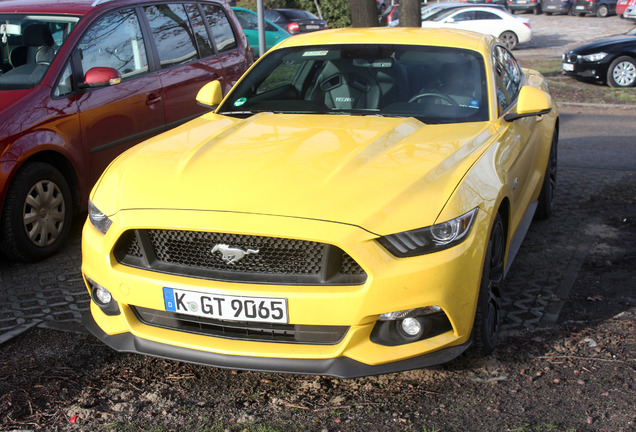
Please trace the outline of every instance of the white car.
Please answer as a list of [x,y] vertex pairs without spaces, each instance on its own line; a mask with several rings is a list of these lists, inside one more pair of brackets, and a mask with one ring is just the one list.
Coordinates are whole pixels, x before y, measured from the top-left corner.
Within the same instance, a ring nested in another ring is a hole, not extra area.
[[516,48],[517,44],[530,41],[532,37],[532,32],[528,18],[516,17],[505,11],[493,8],[477,7],[468,7],[470,8],[453,9],[443,14],[436,16],[431,19],[422,22],[422,28],[450,28],[474,31],[480,33],[489,34],[500,38],[507,48],[511,50]]
[[632,19],[636,19],[636,4],[629,6],[625,11],[623,15],[624,18]]

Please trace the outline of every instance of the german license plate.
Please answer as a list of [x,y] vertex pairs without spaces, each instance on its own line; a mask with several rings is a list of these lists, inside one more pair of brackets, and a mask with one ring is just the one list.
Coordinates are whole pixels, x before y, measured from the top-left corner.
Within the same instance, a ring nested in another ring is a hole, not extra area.
[[574,71],[574,65],[572,64],[567,63],[563,63],[562,65],[562,69],[566,71]]
[[320,26],[318,25],[306,25],[306,29],[311,30],[316,30],[320,29]]
[[550,5],[551,6],[547,6],[547,9],[556,9],[556,6]]
[[209,318],[225,320],[275,323],[288,323],[287,302],[286,298],[241,296],[200,292],[164,287],[163,292],[166,311]]
[[585,9],[585,6],[576,6],[576,7],[577,10],[581,10]]

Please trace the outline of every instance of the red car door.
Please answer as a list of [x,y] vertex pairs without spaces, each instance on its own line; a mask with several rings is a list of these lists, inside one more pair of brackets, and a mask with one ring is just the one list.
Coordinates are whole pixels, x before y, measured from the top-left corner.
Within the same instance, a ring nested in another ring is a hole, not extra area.
[[126,149],[146,138],[165,130],[164,97],[161,81],[157,75],[150,72],[147,50],[148,43],[143,38],[139,21],[134,9],[130,8],[111,12],[99,18],[86,33],[77,46],[74,63],[81,72],[80,76],[84,76],[93,67],[110,67],[120,72],[122,79],[121,83],[97,88],[86,88],[77,101],[83,141],[88,153],[89,172],[88,176],[89,184],[93,184],[110,161]]

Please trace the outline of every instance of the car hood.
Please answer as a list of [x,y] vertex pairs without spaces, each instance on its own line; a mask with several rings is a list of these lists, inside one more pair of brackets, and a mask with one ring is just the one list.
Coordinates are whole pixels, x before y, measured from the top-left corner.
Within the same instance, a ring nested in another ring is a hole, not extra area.
[[620,36],[617,36],[596,41],[580,46],[569,52],[575,54],[584,55],[589,54],[597,52],[620,45],[629,45],[636,48],[636,36],[628,35],[624,35]]
[[433,224],[466,172],[496,135],[488,129],[488,123],[470,123],[447,125],[426,125],[413,118],[385,118],[369,116],[284,115],[262,113],[244,120],[208,114],[137,146],[122,155],[113,163],[94,190],[92,200],[104,213],[111,215],[121,209],[190,209],[275,215],[322,220],[355,225],[377,234],[383,235]]
[[14,104],[20,100],[33,91],[33,89],[29,89],[25,90],[0,90],[0,99],[2,102],[0,105],[0,114],[6,111],[9,111]]

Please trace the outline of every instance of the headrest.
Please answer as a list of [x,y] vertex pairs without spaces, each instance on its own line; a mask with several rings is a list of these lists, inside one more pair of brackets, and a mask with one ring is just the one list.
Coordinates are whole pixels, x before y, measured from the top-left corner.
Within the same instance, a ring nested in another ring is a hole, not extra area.
[[47,25],[43,24],[32,24],[24,29],[23,38],[23,44],[29,46],[52,46],[54,42],[50,31]]

